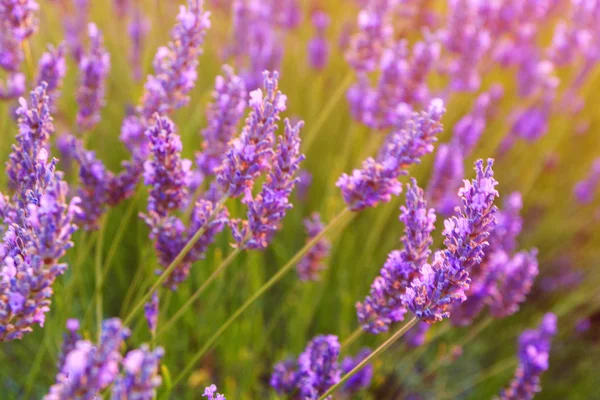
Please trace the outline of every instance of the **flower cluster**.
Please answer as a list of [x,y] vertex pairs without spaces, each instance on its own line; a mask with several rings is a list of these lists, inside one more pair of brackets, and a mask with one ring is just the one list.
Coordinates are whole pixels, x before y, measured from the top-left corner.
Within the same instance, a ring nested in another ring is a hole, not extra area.
[[[355,393],[367,388],[370,386],[373,374],[373,366],[369,364],[363,368],[347,380],[344,385],[343,391],[347,393]],[[372,353],[369,348],[364,348],[359,351],[359,353],[354,357],[349,356],[344,358],[340,366],[342,375],[346,375],[356,367],[356,366]]]
[[588,176],[584,179],[577,183],[573,191],[575,196],[579,203],[583,204],[587,204],[591,203],[594,197],[598,187],[600,183],[600,159],[596,159],[593,163]]
[[[328,239],[323,236],[315,245],[311,247],[307,253],[298,263],[296,266],[299,278],[304,281],[309,280],[315,281],[319,279],[319,272],[326,268],[324,261],[328,256],[331,244]],[[304,225],[308,236],[307,241],[308,242],[315,237],[322,231],[324,227],[319,215],[316,211],[311,217],[304,220]]]
[[315,36],[308,44],[308,53],[309,63],[311,67],[317,70],[322,70],[327,64],[329,56],[329,45],[325,36],[327,27],[330,23],[330,18],[324,11],[318,11],[312,14],[311,20],[316,32]]
[[38,63],[38,68],[36,82],[39,87],[44,81],[47,85],[46,91],[50,99],[50,107],[51,111],[54,111],[56,101],[60,95],[60,89],[66,72],[65,51],[65,46],[63,42],[56,48],[50,45],[47,52],[43,53]]
[[524,331],[519,338],[519,350],[518,354],[520,363],[516,371],[515,376],[509,387],[503,390],[500,394],[500,399],[505,400],[529,400],[533,398],[537,392],[541,391],[540,382],[540,377],[543,372],[548,369],[549,363],[549,355],[551,344],[551,340],[556,332],[557,317],[553,313],[548,313],[543,318],[540,325],[537,329]]
[[487,239],[496,224],[494,200],[498,193],[495,188],[497,182],[493,177],[492,165],[494,161],[490,159],[484,168],[482,159],[476,162],[476,178],[471,182],[465,180],[464,185],[459,192],[463,207],[455,209],[455,215],[449,219],[445,220],[443,233],[445,249],[435,252],[432,264],[423,264],[420,277],[415,278],[406,292],[404,299],[409,310],[422,320],[431,323],[450,317],[449,308],[454,304],[466,301],[465,291],[469,289],[470,282],[469,271],[481,262],[485,249],[488,245]]
[[419,113],[413,113],[405,128],[399,129],[390,135],[376,160],[372,158],[365,160],[361,169],[353,171],[352,175],[343,174],[338,180],[336,184],[342,191],[342,195],[349,209],[353,211],[359,211],[368,207],[373,207],[382,202],[389,202],[392,195],[397,195],[401,193],[402,187],[398,180],[399,176],[407,174],[406,169],[413,164],[419,163],[422,156],[433,151],[433,145],[442,129],[440,120],[445,111],[442,100],[436,99],[431,102],[427,111]]
[[431,234],[435,228],[434,224],[436,217],[433,209],[428,209],[421,190],[414,179],[406,193],[406,205],[401,208],[400,220],[405,224],[404,235],[401,240],[404,246],[402,250],[395,250],[390,253],[378,276],[371,286],[370,293],[363,302],[356,305],[358,318],[364,330],[374,334],[387,331],[392,323],[402,321],[407,310],[403,300],[406,291],[410,284],[418,275],[424,264],[428,262],[432,240]]
[[207,400],[226,400],[225,396],[222,394],[218,394],[216,385],[213,384],[208,387],[206,387],[204,392],[203,397],[207,397]]

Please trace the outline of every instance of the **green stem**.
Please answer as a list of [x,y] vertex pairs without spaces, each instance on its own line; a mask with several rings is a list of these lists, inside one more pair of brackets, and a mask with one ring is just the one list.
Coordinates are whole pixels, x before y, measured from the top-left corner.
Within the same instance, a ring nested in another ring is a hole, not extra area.
[[120,244],[125,232],[131,226],[127,223],[131,217],[133,212],[135,209],[136,201],[131,201],[129,206],[121,220],[119,227],[112,241],[106,258],[104,272],[103,270],[102,281],[104,282],[110,270],[112,265],[112,261]]
[[103,218],[99,235],[96,245],[95,262],[95,293],[96,315],[97,332],[98,338],[98,344],[100,341],[101,329],[102,325],[103,305],[102,290],[101,290],[103,281],[102,270],[102,252],[106,222],[106,218]]
[[441,395],[439,399],[452,398],[457,398],[465,392],[470,389],[516,365],[517,361],[514,357],[510,357],[497,363],[490,368],[486,370],[474,379],[473,381],[456,391]]
[[342,349],[349,346],[362,335],[364,331],[363,331],[362,327],[358,327],[341,345]]
[[167,331],[193,304],[208,286],[222,272],[231,264],[238,254],[242,251],[242,246],[238,247],[230,254],[221,263],[185,303],[165,324],[163,324],[157,335],[159,337]]
[[203,346],[192,358],[173,382],[174,387],[191,371],[194,366],[219,338],[225,330],[259,298],[280,280],[284,277],[286,273],[294,267],[297,263],[321,238],[341,221],[348,214],[349,210],[345,207],[322,231],[308,242],[267,282],[239,308],[235,311],[225,323],[205,342]]
[[401,327],[388,339],[376,349],[367,357],[358,364],[349,372],[340,379],[340,381],[328,389],[318,400],[325,400],[328,396],[332,394],[346,382],[351,377],[376,358],[395,342],[400,338],[418,322],[418,318],[414,317]]
[[194,235],[186,244],[167,268],[163,272],[148,291],[142,297],[124,320],[124,325],[128,325],[136,314],[143,308],[143,306],[149,299],[152,295],[172,272],[183,260],[187,254],[191,251],[193,247],[208,229],[209,222],[215,217],[228,196],[223,196],[215,205],[213,212],[209,216],[206,223]]

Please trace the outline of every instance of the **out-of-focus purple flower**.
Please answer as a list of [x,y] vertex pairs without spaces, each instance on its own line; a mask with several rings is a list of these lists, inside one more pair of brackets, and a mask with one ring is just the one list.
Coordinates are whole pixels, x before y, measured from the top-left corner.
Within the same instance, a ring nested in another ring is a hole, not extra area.
[[21,73],[11,73],[13,72],[7,74],[5,83],[0,81],[0,100],[6,100],[13,99],[20,96],[24,94],[26,89],[26,82],[25,75]]
[[537,392],[541,392],[540,379],[541,375],[549,366],[549,354],[551,346],[551,339],[555,335],[557,319],[554,314],[549,313],[544,316],[540,325],[537,329],[524,331],[519,338],[519,363],[514,377],[509,386],[500,393],[500,399],[505,400],[529,400],[533,398]]
[[105,103],[105,81],[110,69],[110,56],[104,47],[104,42],[102,34],[94,23],[88,24],[88,33],[90,41],[90,47],[89,52],[83,53],[79,62],[80,80],[76,97],[79,107],[77,115],[77,124],[83,130],[91,130],[100,120],[100,112]]
[[246,105],[246,98],[247,94],[244,81],[234,73],[233,67],[225,65],[221,76],[217,76],[211,102],[207,109],[206,114],[208,126],[201,133],[204,139],[201,152],[196,154],[196,162],[201,173],[205,176],[213,175],[227,153],[229,143],[235,136],[239,122],[243,115]]
[[330,23],[330,18],[324,11],[315,11],[311,18],[312,24],[316,32],[315,36],[308,44],[308,57],[310,66],[317,70],[323,69],[327,64],[329,56],[329,44],[326,38],[326,30]]
[[[340,350],[340,345],[336,336],[332,335],[320,335],[312,339],[307,346],[304,352],[298,357],[299,373],[299,381],[298,385],[300,396],[305,399],[317,399],[328,389],[335,384],[339,382],[341,372],[338,361]],[[328,399],[332,398],[329,395]]]
[[441,215],[451,215],[455,207],[459,205],[460,203],[457,193],[461,185],[464,174],[464,158],[461,149],[451,144],[441,144],[438,149],[434,163],[432,175],[429,181],[429,185],[427,189],[427,198]]
[[150,301],[144,305],[144,311],[145,317],[149,327],[149,329],[153,335],[155,334],[158,320],[159,304],[159,300],[158,293],[156,290],[152,295],[152,296]]
[[207,400],[226,400],[225,396],[222,394],[218,394],[216,385],[213,384],[208,387],[206,387],[202,397],[207,397]]
[[58,371],[62,370],[64,366],[66,357],[72,350],[74,350],[78,341],[81,340],[81,336],[79,332],[80,326],[80,322],[76,319],[69,319],[66,324],[67,332],[63,336],[63,342],[57,363],[57,367]]
[[342,195],[349,209],[353,211],[359,211],[368,207],[373,207],[382,202],[389,202],[392,195],[397,195],[401,193],[402,187],[398,180],[399,176],[408,174],[406,169],[413,164],[419,163],[422,156],[433,151],[433,145],[437,139],[436,135],[442,131],[441,118],[445,111],[442,100],[436,99],[431,102],[427,112],[414,113],[404,129],[400,129],[392,133],[381,150],[376,160],[369,158],[363,162],[362,169],[353,171],[352,175],[343,174],[338,180],[336,184],[342,191]]
[[171,211],[176,210],[184,206],[187,199],[187,191],[191,176],[190,173],[191,161],[181,158],[182,145],[180,137],[175,131],[175,126],[169,118],[156,115],[153,118],[155,124],[145,131],[150,143],[150,149],[153,156],[144,163],[144,183],[151,187],[148,202],[148,213],[154,213],[161,218],[166,217]]
[[277,393],[282,394],[289,395],[293,393],[299,383],[298,364],[295,359],[288,359],[275,364],[270,380],[270,385],[274,388]]
[[125,17],[127,15],[130,8],[131,7],[130,0],[113,0],[113,6],[118,17],[121,18]]
[[150,26],[150,21],[143,14],[138,6],[135,6],[128,27],[128,32],[130,37],[131,43],[129,51],[129,57],[132,67],[132,71],[134,80],[137,81],[141,80],[142,76],[142,71],[141,60],[143,48],[145,43],[145,39],[148,33]]
[[9,34],[20,42],[29,38],[38,28],[37,12],[39,8],[37,1],[33,0],[3,0],[0,4],[0,16],[2,20],[3,28],[9,30],[3,34]]
[[600,157],[594,161],[590,170],[587,177],[576,184],[573,191],[576,198],[580,204],[587,204],[591,203],[597,190],[598,186],[600,183]]
[[311,173],[305,169],[301,169],[298,173],[298,179],[296,192],[298,199],[302,202],[306,201],[309,189],[312,183],[313,178]]
[[481,159],[476,162],[476,178],[471,182],[465,180],[464,185],[459,191],[462,207],[456,209],[454,216],[446,220],[444,224],[445,228],[443,233],[445,237],[444,244],[446,248],[435,253],[433,263],[423,265],[420,277],[415,279],[407,290],[404,299],[408,308],[420,319],[429,323],[437,322],[449,317],[449,306],[466,301],[465,291],[469,289],[470,281],[469,272],[473,267],[481,262],[485,249],[488,245],[487,239],[496,224],[494,200],[498,193],[495,188],[497,182],[493,177],[493,172],[492,168],[493,160],[489,159],[485,169]]
[[158,373],[160,360],[164,354],[164,350],[160,347],[152,350],[145,344],[139,348],[128,352],[123,361],[123,373],[117,377],[111,392],[111,400],[129,400],[133,399],[146,400],[152,400],[156,394],[156,389],[162,382],[161,378]]
[[124,341],[130,334],[129,330],[123,326],[118,317],[102,322],[102,330],[99,343],[97,347],[90,342],[85,340],[78,341],[74,349],[66,355],[64,366],[59,372],[56,378],[56,383],[51,387],[49,392],[43,399],[48,400],[59,400],[81,398],[94,398],[104,389],[113,383],[117,377],[121,360],[120,348]]
[[423,192],[413,180],[407,191],[405,206],[401,207],[400,219],[405,225],[402,241],[404,249],[400,251],[395,250],[390,253],[378,276],[371,286],[369,295],[363,302],[356,305],[358,318],[364,330],[376,334],[387,331],[392,323],[402,321],[407,310],[402,299],[406,291],[412,281],[417,277],[422,266],[427,262],[431,252],[430,248],[432,241],[431,234],[435,228],[434,224],[436,219],[433,209],[428,209],[427,204],[423,197]]
[[431,325],[425,322],[420,321],[416,326],[405,333],[403,337],[407,346],[410,348],[413,348],[421,346],[425,343],[426,335]]
[[304,157],[300,152],[300,130],[303,125],[302,120],[293,126],[286,118],[284,134],[279,138],[272,168],[269,173],[260,193],[253,198],[246,201],[248,208],[247,221],[241,221],[241,228],[238,221],[232,221],[231,226],[237,245],[252,249],[265,249],[275,233],[279,228],[287,210],[294,206],[288,201],[297,181],[296,174]]
[[64,18],[65,40],[73,58],[78,64],[83,54],[83,40],[88,22],[88,17],[90,5],[90,0],[73,0],[72,7],[65,14]]
[[287,97],[278,90],[278,73],[264,72],[264,92],[259,88],[250,93],[250,106],[252,110],[246,120],[245,125],[239,137],[230,142],[228,151],[220,166],[214,170],[217,175],[217,181],[225,193],[232,198],[243,194],[246,198],[250,195],[254,182],[260,174],[271,169],[270,164],[274,154],[273,149],[274,135],[281,112],[285,110]]
[[[373,365],[368,364],[346,381],[343,387],[343,391],[347,393],[355,393],[367,388],[370,386],[373,373]],[[341,364],[341,374],[344,375],[348,374],[353,369],[362,361],[371,354],[371,350],[368,348],[364,348],[354,357],[345,357]]]
[[65,52],[65,46],[62,42],[58,47],[48,46],[48,51],[42,54],[38,63],[38,68],[36,80],[38,86],[40,86],[42,82],[46,82],[47,86],[46,90],[50,100],[50,109],[53,110],[57,99],[60,95],[60,91],[66,71]]
[[[324,237],[317,242],[299,262],[297,265],[297,271],[300,279],[304,281],[309,280],[315,281],[319,279],[319,275],[320,271],[326,268],[324,261],[329,255],[330,243],[328,239]],[[315,212],[311,217],[304,220],[304,225],[308,236],[307,241],[308,242],[322,231],[324,227],[319,214]]]

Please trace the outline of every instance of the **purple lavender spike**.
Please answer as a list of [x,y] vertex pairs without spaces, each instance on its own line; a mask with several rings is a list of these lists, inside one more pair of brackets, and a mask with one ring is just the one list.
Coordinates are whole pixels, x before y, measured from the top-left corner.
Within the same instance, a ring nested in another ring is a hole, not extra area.
[[216,385],[213,384],[208,387],[206,387],[204,392],[202,396],[207,398],[207,400],[226,400],[225,396],[222,394],[218,394]]
[[[327,238],[324,237],[317,242],[299,262],[296,267],[300,279],[304,281],[311,280],[315,281],[319,279],[319,272],[326,268],[324,261],[328,256],[331,244]],[[308,235],[307,242],[316,236],[322,231],[324,227],[319,215],[316,211],[311,217],[304,220],[304,225]]]
[[427,190],[428,199],[440,214],[445,216],[451,215],[455,207],[459,205],[459,200],[457,192],[461,185],[464,174],[464,158],[461,149],[451,144],[441,144],[438,149],[434,163],[432,175]]
[[598,186],[600,183],[600,157],[594,161],[590,170],[587,177],[576,184],[573,191],[575,196],[577,200],[580,204],[587,204],[591,203],[597,190]]
[[3,0],[0,4],[0,16],[2,20],[3,29],[8,29],[8,33],[18,41],[20,42],[29,38],[38,28],[37,12],[39,8],[38,3],[34,0]]
[[60,94],[60,90],[62,86],[62,82],[66,72],[65,51],[65,46],[63,42],[55,48],[49,44],[48,51],[41,56],[38,64],[37,79],[36,77],[37,86],[41,86],[42,82],[46,82],[47,86],[46,90],[50,100],[50,108],[53,112],[56,106],[56,102]]
[[515,376],[509,386],[500,393],[500,399],[505,400],[529,400],[533,398],[535,394],[541,391],[540,381],[540,377],[544,371],[548,369],[549,365],[549,355],[551,344],[551,340],[556,332],[557,317],[553,313],[549,313],[544,316],[540,325],[537,329],[524,331],[519,338],[519,364],[516,371]]
[[76,319],[69,319],[66,324],[67,332],[63,336],[63,342],[59,356],[57,364],[57,368],[60,372],[65,365],[66,357],[72,350],[74,350],[78,341],[81,340],[81,336],[79,332],[80,328],[80,322]]
[[131,42],[131,46],[129,52],[129,58],[133,67],[132,69],[133,77],[136,82],[142,79],[142,71],[141,60],[143,48],[145,44],[146,37],[150,28],[150,21],[142,13],[139,7],[135,6],[134,9],[131,20],[128,26],[128,31]]
[[[312,339],[307,346],[304,352],[298,357],[299,375],[298,389],[301,397],[307,399],[317,399],[329,388],[340,380],[341,371],[339,367],[338,359],[340,351],[340,345],[336,336],[332,335],[320,335]],[[327,399],[331,399],[330,395]]]
[[223,75],[216,78],[214,90],[212,94],[212,103],[208,106],[206,114],[208,125],[201,133],[204,139],[201,152],[196,155],[196,162],[201,173],[205,176],[215,175],[215,169],[221,164],[228,150],[228,144],[235,136],[239,122],[243,115],[246,105],[246,91],[244,81],[236,75],[231,67],[224,65],[223,70]]
[[65,15],[64,21],[65,33],[65,41],[70,52],[75,61],[79,63],[84,52],[83,41],[88,24],[88,17],[90,5],[90,0],[73,0],[73,6]]
[[115,381],[111,395],[111,400],[128,400],[132,399],[147,400],[152,400],[156,395],[156,388],[161,385],[162,381],[158,373],[161,358],[164,354],[164,350],[160,347],[152,350],[147,345],[143,345],[139,348],[128,352],[123,361],[123,373]]
[[250,93],[250,106],[252,110],[246,120],[245,125],[239,137],[230,142],[229,149],[220,166],[215,169],[217,176],[217,181],[223,190],[229,197],[248,196],[253,187],[254,182],[261,173],[271,170],[270,164],[274,154],[272,149],[275,132],[280,113],[285,110],[287,97],[278,90],[278,73],[264,72],[264,92],[258,88]]
[[156,333],[156,329],[158,320],[159,304],[159,300],[158,293],[156,290],[152,295],[152,296],[150,301],[144,305],[144,312],[147,323],[150,331],[153,335]]
[[495,188],[497,181],[493,178],[492,163],[491,158],[484,169],[482,159],[476,162],[476,178],[471,182],[465,180],[464,185],[459,192],[462,203],[462,208],[457,208],[454,216],[449,219],[445,220],[444,239],[445,250],[436,252],[432,264],[424,264],[421,270],[421,277],[414,280],[406,291],[404,299],[408,308],[420,319],[429,323],[437,322],[449,317],[449,307],[453,304],[461,303],[466,300],[465,291],[469,289],[470,282],[469,271],[475,266],[481,262],[485,249],[488,245],[487,239],[496,224],[494,200],[498,193]]
[[296,359],[288,359],[275,364],[270,380],[270,385],[274,388],[277,393],[282,394],[289,395],[293,393],[297,387],[299,382],[298,364]]
[[237,221],[232,221],[232,228],[234,237],[238,245],[253,249],[265,249],[280,225],[288,209],[292,208],[289,198],[297,181],[296,174],[304,157],[300,152],[300,131],[304,122],[299,122],[293,126],[286,118],[284,135],[280,139],[275,154],[274,164],[260,193],[252,199],[246,201],[248,208],[247,216],[248,220],[243,222],[239,228]]
[[[0,100],[8,100],[16,98],[24,94],[26,90],[26,82],[25,75],[21,73],[8,73],[5,82],[0,81]],[[0,58],[2,55],[0,53]]]
[[312,15],[311,20],[316,32],[315,36],[308,44],[308,57],[310,66],[314,69],[321,70],[326,66],[329,56],[329,44],[325,36],[327,27],[330,23],[330,18],[324,11],[317,11]]
[[[365,389],[370,386],[373,373],[373,366],[368,363],[365,367],[346,381],[343,387],[343,391],[346,393],[355,393]],[[354,357],[345,357],[340,366],[342,376],[353,370],[358,364],[371,354],[371,350],[368,348],[364,348]]]
[[296,192],[298,198],[301,202],[305,202],[307,198],[310,187],[313,179],[312,175],[309,171],[305,169],[301,169],[298,173],[298,180]]
[[410,284],[418,275],[421,268],[426,264],[431,253],[430,247],[432,243],[431,234],[434,230],[435,216],[433,209],[428,209],[427,204],[423,197],[423,192],[413,179],[406,195],[406,205],[401,208],[400,220],[405,224],[404,235],[401,240],[405,249],[398,251],[392,251],[388,257],[378,276],[371,286],[370,293],[363,302],[356,305],[358,318],[364,330],[376,334],[387,331],[392,323],[402,321],[407,310],[402,298]]
[[84,131],[92,129],[100,120],[100,112],[105,103],[105,81],[110,69],[110,56],[104,47],[103,38],[102,34],[94,23],[88,24],[88,33],[90,41],[90,48],[89,52],[82,54],[79,64],[80,76],[80,82],[76,97],[79,107],[77,118],[77,124]]
[[381,150],[377,160],[370,158],[363,162],[362,169],[353,171],[352,175],[343,174],[338,180],[336,184],[342,191],[342,195],[349,209],[353,211],[359,211],[368,207],[373,207],[382,202],[389,202],[392,195],[400,195],[402,188],[397,177],[407,174],[406,170],[410,165],[419,163],[422,156],[433,151],[433,145],[437,139],[436,135],[441,132],[442,126],[440,121],[445,109],[441,100],[437,99],[431,102],[427,112],[414,113],[404,129],[400,129],[392,133]]

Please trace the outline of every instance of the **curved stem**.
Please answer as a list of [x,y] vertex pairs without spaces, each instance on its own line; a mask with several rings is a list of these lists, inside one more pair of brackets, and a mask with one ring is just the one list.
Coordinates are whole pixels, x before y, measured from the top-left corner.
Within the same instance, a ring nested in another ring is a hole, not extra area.
[[192,358],[176,378],[173,383],[174,386],[178,384],[192,369],[194,366],[219,338],[225,330],[259,298],[280,280],[284,277],[311,248],[316,245],[321,238],[334,227],[348,214],[349,210],[346,208],[341,212],[317,235],[313,238],[286,263],[282,268],[239,308],[235,311],[219,329],[205,342],[203,346]]
[[340,379],[340,381],[328,389],[318,400],[324,400],[342,386],[345,382],[369,363],[375,359],[396,341],[400,338],[418,322],[417,318],[413,316],[413,318],[400,328],[388,339],[363,360],[359,363],[349,372]]
[[238,254],[242,251],[242,247],[237,247],[233,252],[229,254],[213,272],[203,283],[177,312],[165,324],[164,323],[156,335],[159,337],[163,334],[187,311],[213,280],[231,264]]
[[142,297],[124,320],[124,325],[128,325],[136,314],[142,309],[144,304],[149,300],[155,290],[157,290],[165,280],[172,272],[184,259],[187,254],[191,251],[193,247],[203,235],[206,231],[211,220],[217,215],[226,199],[227,199],[227,196],[223,196],[215,205],[213,212],[208,216],[206,224],[200,228],[186,244],[167,268],[162,273],[148,291]]
[[363,331],[362,327],[358,327],[341,345],[342,349],[349,346],[362,335],[364,331]]

